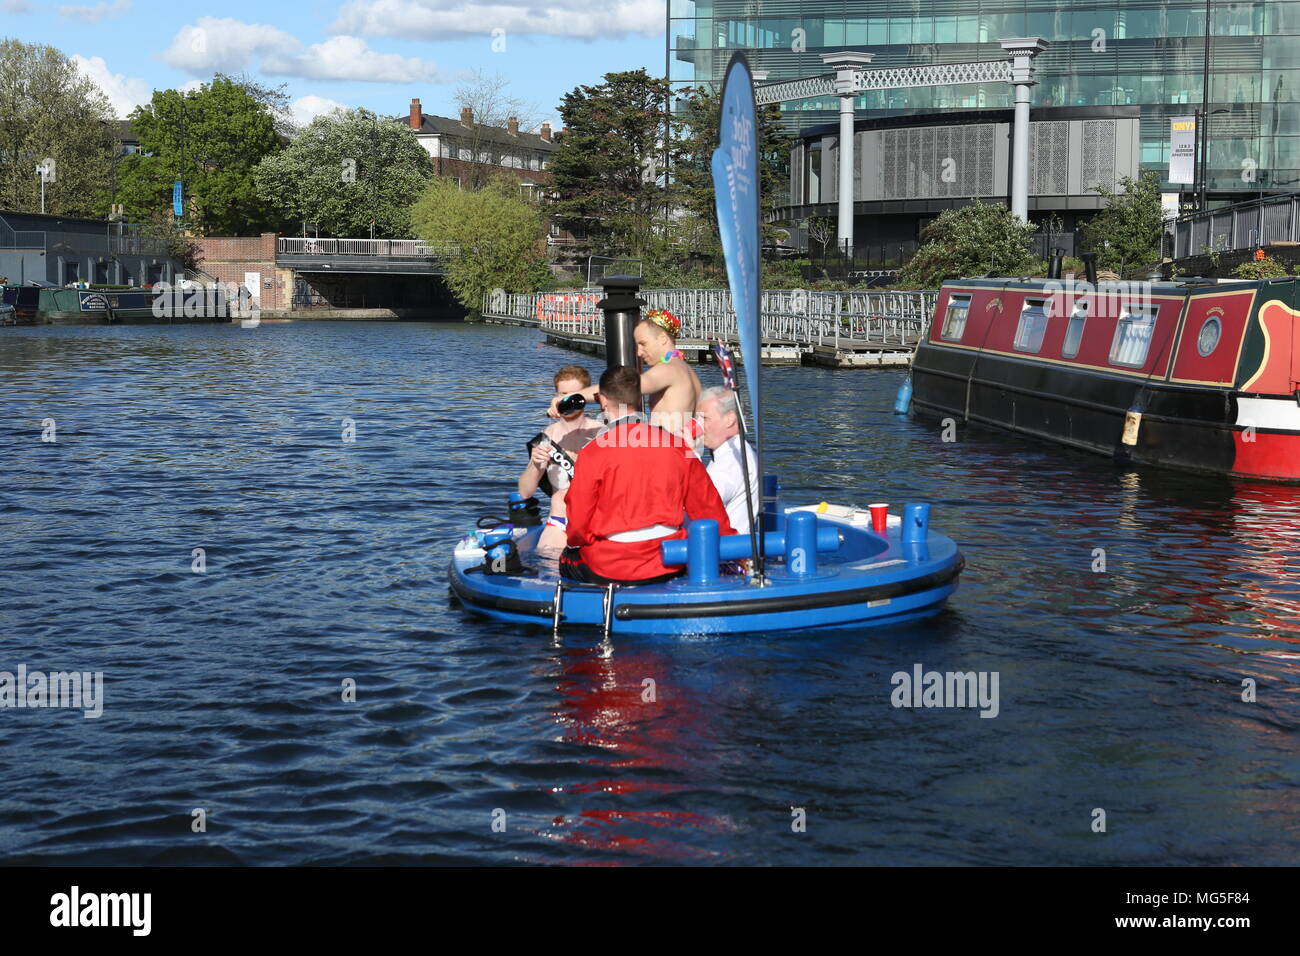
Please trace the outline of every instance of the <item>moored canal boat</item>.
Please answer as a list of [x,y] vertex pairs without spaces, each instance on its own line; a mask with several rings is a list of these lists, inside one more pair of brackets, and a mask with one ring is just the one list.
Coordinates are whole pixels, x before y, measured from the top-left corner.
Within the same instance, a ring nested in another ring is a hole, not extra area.
[[18,286],[5,286],[0,301],[13,307],[12,316],[0,322],[4,325],[87,325],[228,323],[235,317],[250,314],[237,311],[222,292],[198,287],[178,289],[163,287],[118,289],[114,288],[87,289],[63,288],[27,284]]
[[919,414],[989,425],[1135,463],[1266,480],[1300,481],[1300,285],[1295,278],[1259,281],[1099,282],[1053,279],[984,278],[944,282],[929,329],[918,346],[912,371],[913,405]]

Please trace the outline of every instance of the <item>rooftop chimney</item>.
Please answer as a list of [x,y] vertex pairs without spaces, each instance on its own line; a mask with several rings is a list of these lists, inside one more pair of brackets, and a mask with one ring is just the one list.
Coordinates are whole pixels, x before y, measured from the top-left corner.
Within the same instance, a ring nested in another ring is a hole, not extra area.
[[409,125],[412,130],[420,130],[422,127],[422,110],[419,98],[412,98],[410,106],[409,121]]
[[468,127],[473,126],[473,118],[472,109],[468,107],[462,107],[460,121],[464,125]]
[[512,116],[507,119],[507,126],[509,135],[514,136],[518,136],[518,126],[517,117]]
[[540,135],[542,139],[548,142],[552,141],[551,128],[549,121],[541,124]]

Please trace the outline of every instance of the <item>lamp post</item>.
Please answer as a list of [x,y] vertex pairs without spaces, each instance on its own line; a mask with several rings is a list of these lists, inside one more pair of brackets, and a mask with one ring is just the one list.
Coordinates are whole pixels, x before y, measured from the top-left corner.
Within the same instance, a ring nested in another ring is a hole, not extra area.
[[40,179],[40,211],[43,216],[46,211],[45,186],[51,173],[51,169],[48,160],[36,165],[35,169]]
[[1203,43],[1204,50],[1203,61],[1203,93],[1201,109],[1197,118],[1196,133],[1200,140],[1200,148],[1197,155],[1202,174],[1198,202],[1198,211],[1204,211],[1207,204],[1207,190],[1208,168],[1206,164],[1208,151],[1208,129],[1201,131],[1202,117],[1206,117],[1206,124],[1208,128],[1210,73],[1212,0],[1206,0],[1205,11],[1205,23]]
[[1194,185],[1198,211],[1205,211],[1208,201],[1208,142],[1209,138],[1208,115],[1232,112],[1227,109],[1220,108],[1205,113],[1199,110],[1194,111],[1195,120],[1194,137],[1194,153],[1197,158],[1197,173],[1194,177],[1199,185]]

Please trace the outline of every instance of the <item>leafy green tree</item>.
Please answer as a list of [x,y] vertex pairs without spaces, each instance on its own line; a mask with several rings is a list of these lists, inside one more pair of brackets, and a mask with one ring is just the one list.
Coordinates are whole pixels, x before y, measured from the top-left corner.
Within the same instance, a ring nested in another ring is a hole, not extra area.
[[112,125],[117,117],[106,96],[94,82],[80,74],[75,64],[54,47],[4,38],[0,39],[0,209],[27,212],[40,212],[41,181],[35,166],[47,159],[54,159],[54,175],[45,188],[46,212],[54,215],[93,217],[107,213],[108,191],[116,142]]
[[213,79],[222,79],[230,81],[243,88],[251,98],[261,105],[271,118],[276,135],[283,141],[287,141],[297,136],[300,130],[291,110],[291,99],[286,83],[271,87],[257,81],[252,75],[245,73],[234,75],[215,73]]
[[1026,275],[1035,263],[1028,246],[1036,227],[1018,220],[1005,206],[977,203],[944,211],[921,232],[924,245],[899,273],[899,286],[934,289],[946,279],[976,276],[993,272],[1004,275]]
[[459,302],[475,317],[481,313],[484,294],[498,287],[508,292],[533,292],[550,287],[552,277],[542,250],[544,243],[544,224],[536,203],[522,197],[518,180],[508,174],[500,174],[479,191],[462,190],[451,179],[435,178],[428,185],[410,213],[418,237],[428,242],[453,242],[459,245],[459,253],[448,261],[446,282]]
[[257,194],[290,222],[317,221],[322,234],[346,238],[376,237],[381,238],[410,238],[412,227],[410,213],[412,202],[434,177],[431,157],[404,125],[360,108],[316,117],[287,148],[264,159],[256,171]]
[[1159,173],[1145,172],[1136,180],[1126,176],[1121,179],[1122,193],[1100,185],[1094,187],[1106,201],[1106,207],[1083,226],[1083,237],[1089,250],[1097,253],[1098,267],[1118,272],[1151,265],[1161,259],[1161,239],[1163,231],[1163,213],[1159,189]]
[[602,84],[582,86],[564,95],[560,111],[565,128],[556,138],[557,147],[549,161],[559,199],[552,202],[552,215],[561,225],[575,232],[585,230],[592,238],[591,247],[603,252],[618,251],[639,256],[666,211],[662,185],[664,108],[669,87],[664,79],[650,77],[643,68],[632,71],[606,74]]
[[147,221],[171,207],[173,182],[180,179],[185,185],[184,223],[192,230],[203,235],[252,235],[279,223],[254,188],[254,170],[261,160],[281,149],[273,117],[259,98],[238,82],[218,75],[209,84],[185,93],[174,90],[155,91],[150,104],[137,108],[130,116],[142,150],[119,161],[117,198],[126,208],[128,220]]
[[[671,151],[672,175],[671,199],[704,223],[709,236],[713,237],[713,246],[699,250],[720,258],[715,200],[711,166],[713,153],[718,144],[721,94],[704,86],[684,91],[684,98],[673,114],[673,141]],[[788,173],[791,139],[781,126],[779,109],[775,104],[757,108],[758,125],[761,220],[778,207],[788,202]],[[764,241],[772,241],[776,225],[765,222],[761,225]]]

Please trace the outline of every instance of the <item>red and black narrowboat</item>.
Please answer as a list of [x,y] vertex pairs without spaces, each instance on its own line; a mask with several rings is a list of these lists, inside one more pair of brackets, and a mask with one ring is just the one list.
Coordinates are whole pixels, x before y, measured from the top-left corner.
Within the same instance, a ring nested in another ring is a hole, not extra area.
[[984,279],[946,281],[913,363],[913,401],[918,413],[993,426],[1136,463],[1267,480],[1300,481],[1300,281],[1293,278],[1261,281],[1089,282],[1068,279]]

